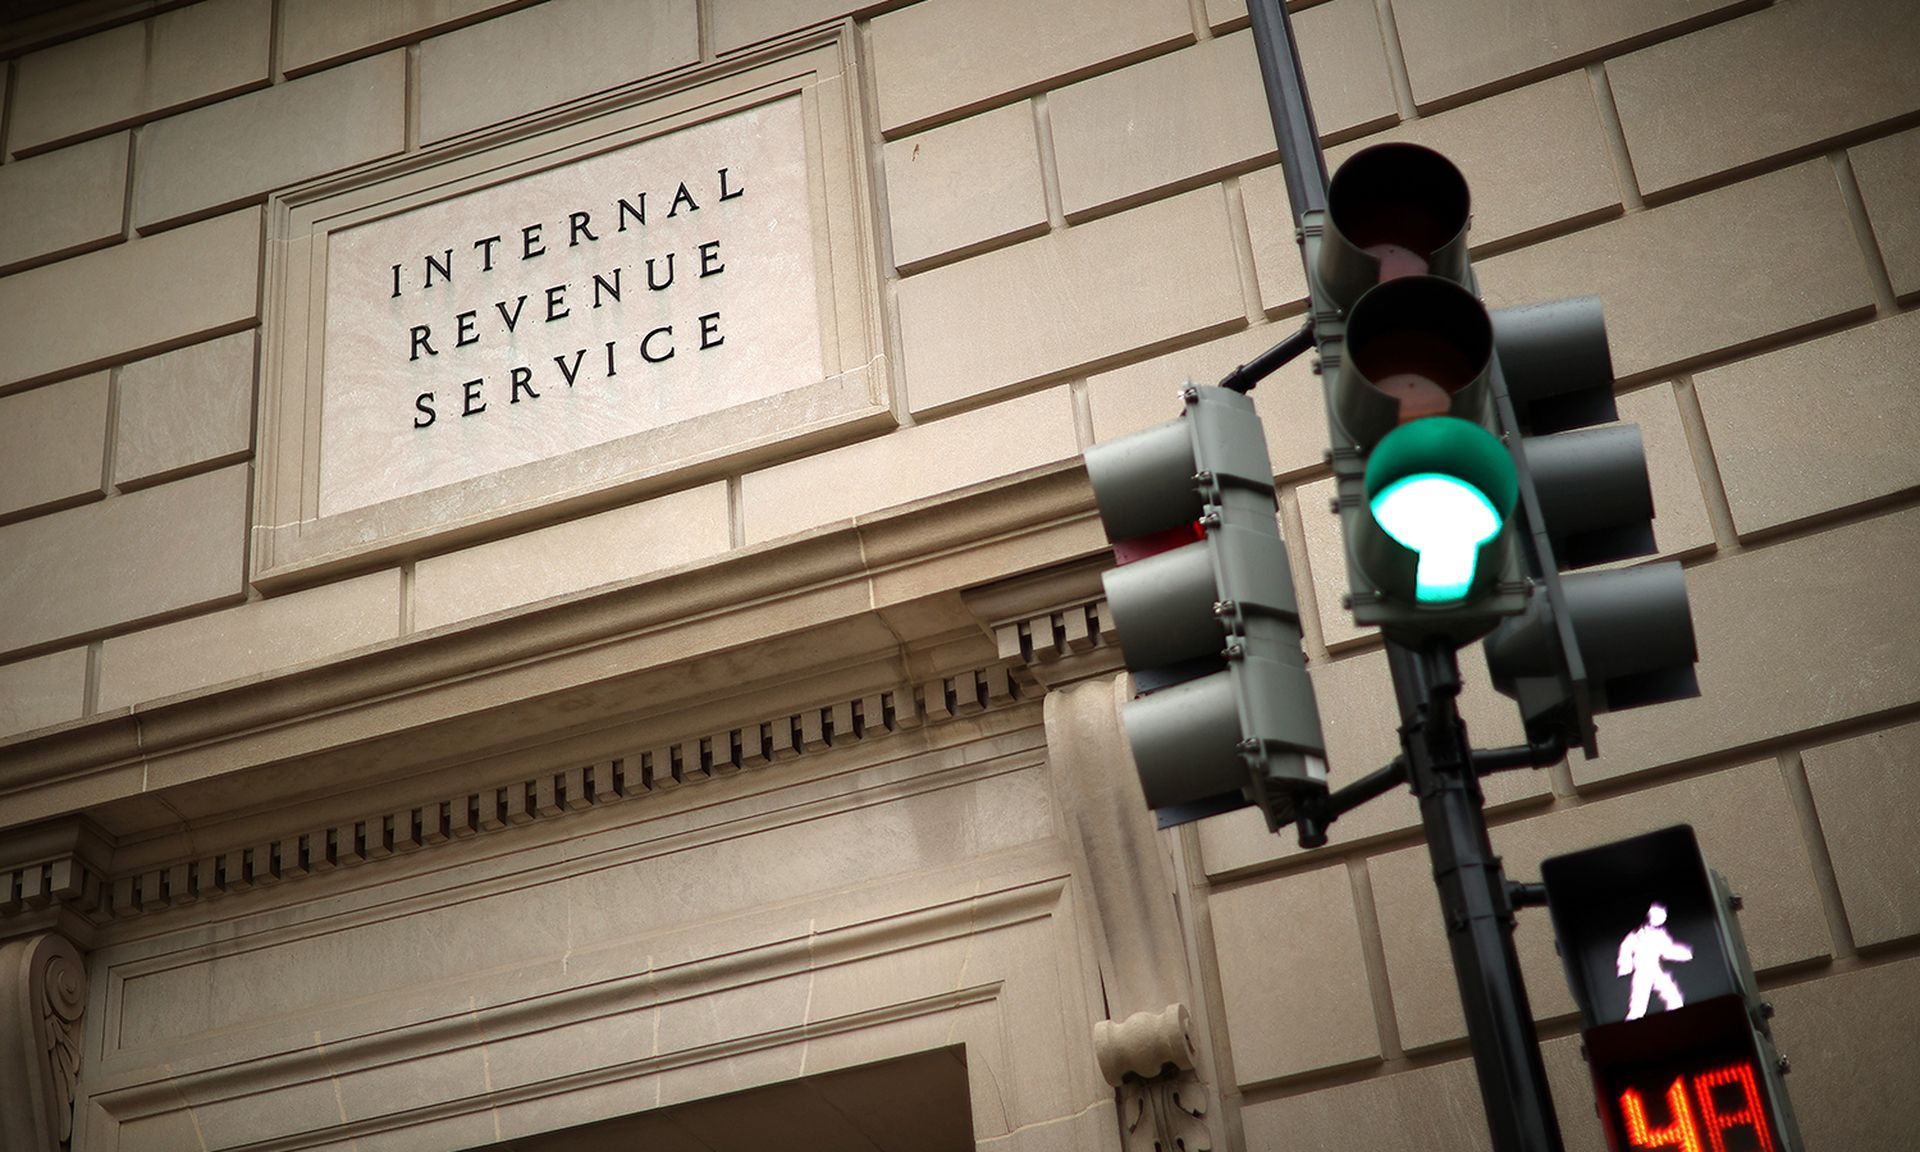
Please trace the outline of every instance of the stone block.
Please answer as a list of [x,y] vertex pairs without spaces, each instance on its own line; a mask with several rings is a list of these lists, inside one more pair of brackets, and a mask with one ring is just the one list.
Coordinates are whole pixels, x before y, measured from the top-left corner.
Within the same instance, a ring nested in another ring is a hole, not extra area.
[[715,52],[724,55],[785,33],[884,5],[889,0],[724,0],[712,5],[708,17],[708,38]]
[[1642,378],[1658,370],[1866,310],[1873,298],[1830,163],[1819,159],[1480,262],[1476,268],[1487,304],[1497,307],[1592,293],[1604,298],[1615,372],[1623,380]]
[[[1212,384],[1292,333],[1293,323],[1254,326],[1210,342],[1088,377],[1087,391],[1095,442],[1111,440],[1174,418],[1183,410],[1178,394],[1185,383]],[[1262,421],[1271,462],[1277,477],[1292,477],[1324,467],[1323,455],[1328,446],[1324,403],[1318,378],[1310,370],[1310,355],[1303,355],[1259,383],[1251,395]]]
[[[1275,154],[1274,138],[1250,31],[1207,41],[1060,89],[1048,97],[1064,210],[1070,220],[1109,205],[1133,202],[1164,188],[1191,184]],[[1294,24],[1319,131],[1332,136],[1395,120],[1397,112],[1371,0],[1338,0],[1303,12]]]
[[282,7],[280,22],[279,63],[284,74],[295,76],[353,56],[364,55],[442,31],[522,4],[525,0],[286,0]]
[[1191,16],[1180,0],[1064,0],[1040,5],[1016,0],[930,0],[875,17],[870,24],[881,129],[890,137],[1052,86],[1192,40]]
[[[1218,31],[1228,25],[1244,25],[1248,20],[1247,0],[1204,0],[1204,6],[1209,26]],[[1290,11],[1299,5],[1289,4]]]
[[1920,983],[1920,961],[1909,957],[1772,990],[1768,995],[1777,1007],[1773,1027],[1780,1052],[1791,1060],[1793,1072],[1786,1080],[1806,1148],[1863,1149],[1896,1149],[1908,1146],[1920,1125],[1920,1098],[1911,1090],[1916,1035],[1920,1035],[1920,999],[1913,991]]
[[1219,188],[1210,187],[928,271],[900,282],[897,295],[908,395],[914,412],[922,413],[1000,389],[1072,371],[1132,351],[1153,351],[1172,342],[1240,326],[1245,316],[1224,198]]
[[1707,20],[1754,6],[1753,0],[1611,0],[1607,3],[1567,0],[1399,0],[1393,7],[1415,102],[1423,111],[1434,105],[1457,103],[1490,89],[1511,86],[1526,79],[1657,37],[1676,35]]
[[[7,146],[13,154],[139,119],[145,111],[144,81],[147,23],[141,22],[124,25],[19,57]],[[264,59],[258,80],[267,79]]]
[[[1399,115],[1389,76],[1376,4],[1366,0],[1325,0],[1307,7],[1294,6],[1291,21],[1314,111],[1317,128],[1323,137],[1338,137],[1376,125],[1391,124]],[[1243,98],[1250,104],[1264,107],[1263,92],[1257,84],[1245,90]]]
[[1380,1054],[1379,1038],[1348,871],[1343,863],[1211,894],[1209,898],[1220,977],[1236,1078],[1242,1086],[1313,1071],[1378,1061]]
[[108,710],[324,660],[398,636],[401,575],[393,569],[283,595],[105,640],[100,650],[99,708]]
[[419,47],[419,130],[422,143],[431,143],[698,62],[699,58],[696,0],[552,0],[425,40]]
[[278,1086],[270,1093],[249,1093],[190,1100],[193,1124],[202,1141],[200,1148],[235,1148],[325,1129],[342,1121],[339,1098],[332,1076]]
[[[1492,830],[1492,841],[1510,877],[1537,880],[1542,859],[1683,822],[1693,824],[1705,856],[1747,900],[1741,926],[1757,969],[1768,970],[1830,955],[1831,941],[1793,807],[1777,765],[1769,760],[1499,825]],[[1369,868],[1402,1044],[1410,1051],[1456,1040],[1465,1034],[1427,847],[1423,844],[1374,858]],[[1542,913],[1521,916],[1515,939],[1534,1014],[1542,1020],[1574,1013],[1548,918]]]
[[1920,436],[1920,415],[1910,401],[1914,389],[1913,365],[1920,356],[1920,314],[1906,313],[1696,375],[1695,385],[1737,531],[1745,536],[1920,485],[1920,462],[1912,448]]
[[1920,290],[1920,211],[1916,211],[1911,191],[1920,184],[1920,129],[1865,143],[1850,150],[1851,162],[1878,247],[1886,265],[1894,292],[1903,297]]
[[1445,154],[1464,174],[1472,197],[1471,244],[1476,248],[1514,242],[1530,236],[1620,214],[1621,204],[1611,158],[1588,79],[1582,72],[1573,71],[1451,110],[1406,122],[1395,128],[1329,149],[1326,158],[1330,173],[1359,148],[1387,142],[1415,143]]
[[0,516],[10,516],[47,505],[90,498],[100,492],[109,396],[109,374],[101,372],[0,398]]
[[141,120],[268,83],[268,56],[272,0],[206,0],[39,51],[19,58],[8,147],[15,154]]
[[916,425],[884,436],[746,474],[741,481],[746,543],[752,544],[1074,457],[1080,450],[1074,428],[1072,401],[1067,388],[1061,387],[940,420]]
[[1047,230],[1048,223],[1033,110],[1026,102],[1020,102],[885,144],[883,148],[894,263],[905,271],[932,259]]
[[0,363],[0,387],[39,379],[67,370],[98,365],[214,331],[239,327],[257,317],[262,213],[256,207],[0,279],[0,346],[9,350]]
[[1698,474],[1672,386],[1664,382],[1617,397],[1621,421],[1639,426],[1647,460],[1655,511],[1653,526],[1658,556],[1673,558],[1713,546],[1714,538]]
[[[349,1123],[432,1106],[483,1095],[488,1091],[486,1045],[461,1045],[448,1051],[412,1054],[405,1059],[334,1076],[340,1117]],[[493,1127],[489,1116],[485,1127]]]
[[1920,840],[1920,800],[1911,786],[1911,772],[1920,759],[1920,725],[1910,724],[1803,750],[1802,759],[1850,929],[1857,946],[1870,947],[1920,934],[1920,870],[1911,847]]
[[[487,1106],[465,1111],[455,1111],[426,1120],[415,1120],[402,1126],[368,1130],[355,1137],[344,1150],[327,1146],[313,1146],[313,1152],[439,1152],[443,1149],[459,1148],[464,1149],[479,1148],[496,1142],[502,1131],[495,1109]],[[368,1078],[378,1081],[378,1074]],[[388,1095],[387,1100],[391,1103],[395,1098]],[[545,1099],[530,1103],[547,1103]]]
[[395,51],[160,120],[144,129],[133,207],[135,225],[144,232],[187,216],[258,199],[268,191],[396,153],[404,147],[406,75],[405,53]]
[[1640,190],[1651,198],[1719,174],[1767,162],[1770,158],[1798,153],[1920,110],[1920,73],[1911,63],[1920,53],[1920,27],[1907,0],[1828,0],[1824,3],[1775,5],[1609,61],[1606,70]]
[[1486,1124],[1471,1060],[1457,1061],[1244,1105],[1242,1113],[1248,1148],[1333,1148],[1362,1147],[1383,1152],[1478,1152],[1489,1145]]
[[239,598],[243,592],[249,468],[241,465],[0,528],[0,554],[10,558],[0,569],[0,601],[10,608],[0,619],[0,652],[18,650],[155,616]]
[[1245,175],[1239,181],[1263,308],[1268,314],[1304,308],[1308,290],[1301,250],[1295,234],[1294,217],[1281,168],[1274,166]]
[[[1372,1152],[1482,1152],[1489,1147],[1488,1129],[1473,1061],[1462,1059],[1244,1105],[1242,1111],[1248,1149],[1313,1148],[1364,1148]],[[1563,1037],[1540,1045],[1566,1152],[1603,1152],[1604,1144],[1593,1116],[1591,1083],[1575,1037]]]
[[667,569],[727,550],[730,537],[726,484],[718,482],[419,561],[415,570],[413,625],[420,630]]
[[1690,567],[1687,579],[1700,659],[1700,697],[1605,715],[1598,720],[1601,758],[1574,762],[1575,781],[1590,782],[1771,741],[1789,734],[1912,704],[1920,695],[1920,621],[1897,574],[1909,571],[1920,552],[1920,510],[1906,509]]
[[124,487],[215,460],[243,455],[249,451],[252,428],[253,388],[257,333],[244,331],[136,362],[120,368],[113,482]]
[[0,666],[0,738],[79,718],[84,712],[88,654],[86,648],[72,648],[30,659]]
[[1313,589],[1324,646],[1338,651],[1377,634],[1375,628],[1358,626],[1344,600],[1350,590],[1341,517],[1331,510],[1336,488],[1332,477],[1328,477],[1299,485],[1295,490],[1304,532],[1303,549],[1294,558],[1297,563],[1304,561]]
[[117,241],[123,234],[129,149],[128,134],[120,133],[53,151],[0,167],[0,271],[83,251]]

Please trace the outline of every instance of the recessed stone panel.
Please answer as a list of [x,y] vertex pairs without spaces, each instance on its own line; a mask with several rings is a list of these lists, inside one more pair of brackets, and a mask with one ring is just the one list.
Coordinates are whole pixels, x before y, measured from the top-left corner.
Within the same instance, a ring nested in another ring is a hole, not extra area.
[[558,168],[340,232],[328,244],[319,512],[330,516],[783,393],[821,378],[820,326],[814,309],[791,307],[816,295],[800,101],[791,97]]
[[289,569],[451,536],[467,540],[553,518],[551,504],[580,507],[611,488],[678,486],[677,475],[862,423],[890,422],[881,353],[871,327],[873,242],[852,103],[846,99],[841,35],[820,35],[764,66],[543,128],[427,167],[401,161],[353,184],[283,197],[264,368],[268,390],[261,448],[265,472],[256,572],[270,580]]

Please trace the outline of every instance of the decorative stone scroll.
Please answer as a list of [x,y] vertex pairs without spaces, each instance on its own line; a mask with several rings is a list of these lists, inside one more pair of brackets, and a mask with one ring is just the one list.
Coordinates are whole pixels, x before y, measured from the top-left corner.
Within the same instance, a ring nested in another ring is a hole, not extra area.
[[81,1019],[88,994],[85,961],[72,944],[59,934],[48,933],[0,944],[0,1071],[0,1147],[12,1152],[61,1152],[72,1144],[74,1103],[82,1050]]
[[1118,1091],[1124,1135],[1132,1152],[1197,1152],[1214,1147],[1204,1116],[1209,1092],[1198,1071],[1187,1003],[1191,995],[1183,966],[1167,959],[1186,955],[1161,844],[1144,803],[1121,732],[1118,706],[1124,694],[1124,678],[1109,676],[1057,686],[1045,696],[1044,713],[1056,803],[1065,818],[1077,874],[1086,887],[1109,1019],[1094,1024],[1094,1051],[1103,1075]]

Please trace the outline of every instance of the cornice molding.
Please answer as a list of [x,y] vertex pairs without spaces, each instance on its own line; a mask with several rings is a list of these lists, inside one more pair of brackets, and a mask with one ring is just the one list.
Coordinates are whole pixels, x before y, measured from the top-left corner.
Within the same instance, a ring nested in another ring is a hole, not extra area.
[[972,590],[963,596],[968,607],[993,636],[999,658],[1016,663],[1022,683],[1043,692],[1085,679],[1113,675],[1123,667],[1118,640],[1100,576],[1110,566],[1111,554],[1104,551],[1087,558],[1040,573]]
[[1083,469],[1076,459],[674,570],[387,642],[340,659],[252,678],[0,741],[0,825],[14,826],[124,802],[143,804],[151,793],[272,769],[296,784],[339,749],[353,747],[394,777],[540,743],[642,715],[667,716],[712,702],[718,681],[732,694],[757,684],[773,693],[830,665],[890,664],[905,682],[991,657],[990,632],[964,605],[964,591],[1077,560],[1102,546]]
[[91,946],[95,919],[92,915],[108,886],[107,869],[111,851],[108,839],[84,819],[74,819],[12,833],[0,855],[0,941],[50,930],[63,934],[84,948]]
[[1008,664],[998,663],[710,729],[706,732],[650,742],[618,756],[553,762],[550,768],[431,795],[364,818],[326,822],[312,829],[109,875],[105,839],[81,821],[33,829],[20,843],[29,855],[12,864],[0,856],[0,939],[38,929],[53,911],[88,940],[104,924],[333,871],[370,864],[627,800],[664,794],[685,787],[1020,704],[1031,695]]

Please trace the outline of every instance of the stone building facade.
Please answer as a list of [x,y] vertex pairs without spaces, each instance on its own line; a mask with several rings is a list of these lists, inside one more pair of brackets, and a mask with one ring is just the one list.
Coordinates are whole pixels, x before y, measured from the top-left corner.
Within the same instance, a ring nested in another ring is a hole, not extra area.
[[[1328,847],[1305,852],[1245,811],[1158,833],[1142,811],[1113,713],[1124,683],[1098,576],[1108,558],[1079,455],[1090,445],[1171,417],[1182,380],[1212,381],[1298,325],[1305,288],[1242,3],[1231,0],[89,0],[18,3],[0,26],[0,1137],[7,1152],[692,1148],[1268,1149],[1485,1147],[1484,1127],[1414,804],[1397,794],[1341,820]],[[1894,1152],[1920,1132],[1920,799],[1908,773],[1920,753],[1920,384],[1920,24],[1907,0],[1323,0],[1292,5],[1329,158],[1384,138],[1441,148],[1473,184],[1476,270],[1495,305],[1598,292],[1608,311],[1621,411],[1646,433],[1663,555],[1686,563],[1700,647],[1700,698],[1602,718],[1600,757],[1489,779],[1494,844],[1522,878],[1550,854],[1685,820],[1738,890],[1809,1147]],[[1302,360],[1258,387],[1336,785],[1394,755],[1392,697],[1381,642],[1347,617],[1318,385]],[[1569,1149],[1602,1147],[1545,913],[1523,912],[1518,940]],[[1465,713],[1480,744],[1512,743],[1519,723],[1468,651]],[[1181,1071],[1148,1083],[1121,1073],[1162,1056]]]

